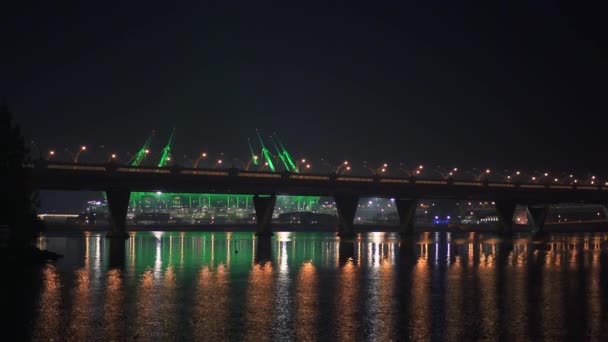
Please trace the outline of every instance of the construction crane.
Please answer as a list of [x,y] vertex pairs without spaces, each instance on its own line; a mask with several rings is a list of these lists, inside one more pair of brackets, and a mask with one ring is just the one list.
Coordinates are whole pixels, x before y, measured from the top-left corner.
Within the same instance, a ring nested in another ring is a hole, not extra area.
[[163,148],[161,158],[159,162],[158,167],[165,167],[167,163],[168,160],[170,160],[171,152],[171,148],[173,143],[173,139],[175,131],[175,128],[174,128],[165,147]]
[[154,135],[154,131],[153,130],[151,134],[147,139],[142,147],[135,155],[130,161],[129,164],[132,166],[140,166],[143,161],[144,161],[146,157],[149,152],[149,146],[151,143],[152,139]]
[[286,160],[282,152],[279,148],[276,142],[273,138],[273,136],[271,136],[271,140],[275,148],[278,158],[280,159],[284,166],[286,171],[290,172],[291,171],[290,166]]
[[[289,153],[285,148],[277,133],[275,132],[272,137],[278,144],[281,149],[280,155],[283,162],[286,166],[287,170],[291,169],[291,172],[299,173],[299,170],[294,161],[292,157]],[[287,167],[287,164],[289,164],[289,167]],[[276,142],[275,145],[276,147]]]
[[260,135],[258,130],[256,128],[256,134],[259,140],[260,144],[262,148],[262,153],[261,153],[263,158],[272,172],[275,172],[275,167],[273,162],[272,161],[272,156],[268,149],[266,147]]

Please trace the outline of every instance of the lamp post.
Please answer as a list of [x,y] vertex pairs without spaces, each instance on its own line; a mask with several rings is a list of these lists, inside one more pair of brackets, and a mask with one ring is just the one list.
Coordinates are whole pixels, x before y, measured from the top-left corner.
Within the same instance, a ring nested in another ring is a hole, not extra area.
[[207,153],[205,152],[203,152],[199,155],[198,155],[196,159],[191,159],[184,155],[185,158],[191,162],[193,168],[198,168],[198,164],[202,161],[200,160],[206,159],[207,155]]
[[344,162],[338,165],[335,169],[334,173],[339,174],[342,169],[347,169],[345,170],[350,171],[351,168],[348,161],[344,161]]
[[414,168],[410,168],[405,165],[406,164],[400,163],[399,169],[405,173],[411,180],[413,180],[417,177],[423,173],[424,167],[423,165],[418,165],[418,166]]
[[452,179],[457,172],[458,172],[458,168],[455,167],[451,169],[445,169],[439,166],[438,165],[435,169],[435,172],[439,174],[442,178],[443,180],[447,180]]
[[369,166],[365,161],[364,163],[364,167],[368,169],[374,176],[379,176],[385,174],[387,171],[388,173],[388,163],[384,163],[377,167],[373,167]]
[[68,149],[66,147],[66,151],[73,157],[73,163],[78,163],[79,158],[82,152],[86,151],[87,149],[85,145],[81,146],[77,153],[75,153],[75,154]]
[[256,155],[255,155],[245,164],[244,165],[244,170],[247,171],[248,171],[252,164],[255,164],[259,157]]
[[474,168],[470,171],[467,172],[470,174],[474,177],[474,180],[479,182],[482,181],[487,181],[490,174],[491,174],[491,170],[489,169],[482,170],[475,168]]
[[311,164],[310,163],[306,158],[302,158],[296,161],[296,168],[301,172],[308,170],[311,168]]

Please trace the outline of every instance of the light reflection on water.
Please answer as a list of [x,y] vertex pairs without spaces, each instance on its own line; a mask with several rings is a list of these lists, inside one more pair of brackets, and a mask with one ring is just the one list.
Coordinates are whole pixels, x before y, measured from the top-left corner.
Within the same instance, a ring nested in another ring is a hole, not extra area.
[[567,340],[590,337],[605,339],[608,333],[608,255],[606,234],[551,234],[540,243],[524,238],[502,240],[494,236],[471,233],[424,233],[403,242],[393,233],[364,233],[353,241],[342,241],[329,233],[278,233],[267,245],[249,233],[206,233],[152,232],[132,234],[129,240],[115,244],[96,232],[82,235],[41,237],[37,242],[66,256],[55,265],[44,266],[33,279],[37,286],[15,290],[16,296],[33,298],[32,310],[14,319],[21,331],[36,340],[119,340],[128,339],[157,340],[188,339],[213,341],[226,340],[483,340],[503,338],[517,340]]

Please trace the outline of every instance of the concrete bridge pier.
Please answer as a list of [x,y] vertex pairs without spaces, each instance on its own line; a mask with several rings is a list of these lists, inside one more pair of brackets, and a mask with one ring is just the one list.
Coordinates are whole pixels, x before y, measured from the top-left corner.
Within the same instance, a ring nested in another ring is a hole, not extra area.
[[396,198],[395,202],[399,217],[400,225],[400,236],[409,236],[413,235],[414,231],[414,226],[415,214],[418,203],[418,200],[414,199],[402,199]]
[[110,224],[110,230],[107,234],[107,238],[118,238],[125,239],[129,237],[128,233],[126,231],[126,218],[130,197],[130,190],[126,189],[115,189],[106,191],[106,195],[108,204]]
[[513,218],[517,203],[516,201],[508,200],[501,200],[496,202],[495,206],[499,220],[501,224],[501,228],[500,233],[503,235],[513,235]]
[[276,201],[276,195],[272,194],[271,195],[263,197],[259,195],[255,195],[253,198],[253,202],[255,210],[257,224],[257,228],[256,236],[272,236],[273,234],[270,227]]
[[528,215],[531,220],[532,232],[535,235],[541,234],[544,226],[549,209],[549,205],[542,205],[544,206],[536,207],[532,206],[528,206],[527,211],[528,209]]
[[359,201],[359,195],[343,194],[334,195],[336,206],[338,218],[339,231],[337,235],[343,238],[351,238],[355,236],[354,227],[354,219],[358,205]]

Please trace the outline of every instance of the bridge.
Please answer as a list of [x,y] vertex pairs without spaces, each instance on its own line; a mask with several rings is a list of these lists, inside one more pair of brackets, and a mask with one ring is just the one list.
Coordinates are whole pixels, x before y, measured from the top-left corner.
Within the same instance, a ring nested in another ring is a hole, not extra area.
[[110,217],[110,237],[126,237],[126,217],[131,192],[142,191],[187,192],[230,194],[252,194],[256,217],[258,236],[271,235],[270,225],[277,195],[303,195],[330,196],[335,199],[338,218],[339,236],[346,237],[354,235],[353,225],[359,198],[363,196],[394,198],[399,217],[401,235],[412,235],[415,210],[419,199],[448,199],[493,201],[502,227],[501,233],[508,235],[512,233],[514,212],[518,204],[527,207],[534,233],[542,232],[549,204],[566,203],[579,203],[608,204],[608,185],[556,184],[525,184],[505,182],[492,182],[487,179],[479,181],[460,181],[452,178],[436,179],[385,177],[378,174],[371,176],[355,176],[333,173],[327,174],[257,171],[248,171],[235,168],[215,169],[121,165],[111,162],[103,164],[60,163],[42,160],[27,167],[31,169],[35,188],[43,190],[81,190],[104,191],[107,198]]

